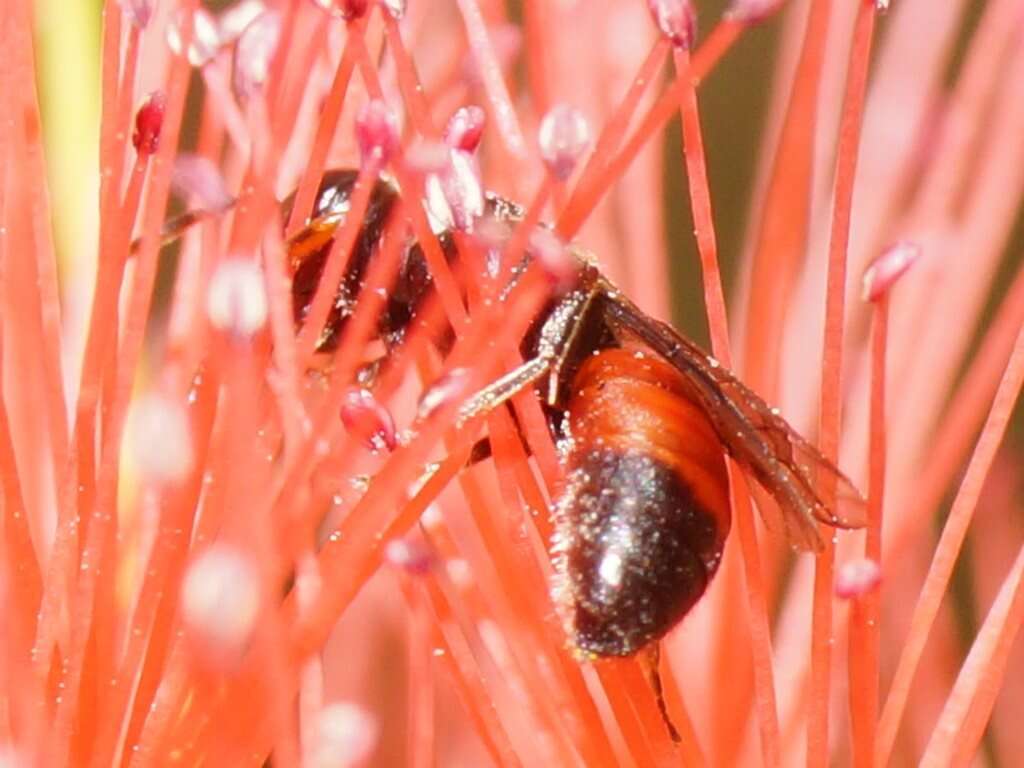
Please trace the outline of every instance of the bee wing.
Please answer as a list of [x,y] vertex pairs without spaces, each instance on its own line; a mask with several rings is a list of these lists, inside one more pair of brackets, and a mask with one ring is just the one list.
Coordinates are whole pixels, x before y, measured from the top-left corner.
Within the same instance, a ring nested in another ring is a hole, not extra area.
[[702,407],[727,451],[774,498],[783,512],[790,541],[800,549],[820,550],[821,542],[815,521],[839,528],[859,528],[866,523],[866,504],[857,489],[832,463],[793,429],[755,393],[693,343],[681,336],[669,326],[645,315],[613,289],[606,297],[609,315],[621,327],[637,337],[680,371],[688,383],[692,396]]
[[828,459],[816,448],[789,426],[780,416],[774,415],[775,423],[769,429],[786,437],[791,453],[791,460],[797,468],[801,477],[819,498],[829,499],[831,504],[814,509],[815,518],[833,527],[851,529],[864,527],[867,523],[865,500],[853,483]]

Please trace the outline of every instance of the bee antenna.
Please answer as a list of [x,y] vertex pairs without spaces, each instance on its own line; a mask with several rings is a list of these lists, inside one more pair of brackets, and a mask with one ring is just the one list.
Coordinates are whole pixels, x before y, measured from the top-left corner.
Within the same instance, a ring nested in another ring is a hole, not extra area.
[[[237,200],[232,198],[227,204],[217,210],[197,209],[187,211],[165,222],[161,229],[159,242],[159,246],[163,247],[177,241],[194,225],[208,219],[218,216],[235,205]],[[129,251],[130,256],[136,255],[141,248],[142,238],[138,237],[132,241]]]

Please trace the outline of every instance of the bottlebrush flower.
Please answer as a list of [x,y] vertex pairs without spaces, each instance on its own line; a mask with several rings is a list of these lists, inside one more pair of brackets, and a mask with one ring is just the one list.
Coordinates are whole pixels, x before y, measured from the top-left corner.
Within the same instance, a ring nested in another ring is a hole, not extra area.
[[[15,1],[0,11],[0,168],[2,553],[0,557],[2,762],[45,765],[412,765],[922,765],[1009,764],[1024,748],[1018,723],[1024,660],[1014,642],[1024,616],[1024,561],[1017,446],[1003,442],[1024,376],[1024,283],[1012,235],[1024,194],[1024,54],[1019,3],[893,3],[860,2],[739,0],[697,26],[692,3],[421,2],[103,0],[101,59],[78,53],[90,31],[76,2],[57,13]],[[521,362],[518,344],[535,317],[575,278],[580,247],[648,314],[666,319],[671,295],[707,324],[710,348],[866,491],[867,529],[836,533],[817,556],[791,552],[771,498],[731,471],[733,534],[705,598],[661,643],[661,676],[673,742],[646,667],[635,658],[588,661],[571,652],[551,592],[551,508],[565,481],[561,458],[532,389],[490,413],[469,398]],[[761,132],[751,197],[726,177],[748,126]],[[309,226],[321,178],[328,169],[347,168],[353,193]],[[515,224],[486,217],[485,189],[520,203]],[[715,106],[743,89],[772,93],[767,109],[740,101],[724,119]],[[315,255],[321,280],[298,286],[308,300],[296,312],[291,284]],[[406,289],[425,288],[414,322],[394,327],[414,299],[393,289],[402,269]],[[779,34],[778,57],[752,60],[768,30]],[[527,248],[538,258],[505,290]],[[660,138],[679,119],[683,147]]]

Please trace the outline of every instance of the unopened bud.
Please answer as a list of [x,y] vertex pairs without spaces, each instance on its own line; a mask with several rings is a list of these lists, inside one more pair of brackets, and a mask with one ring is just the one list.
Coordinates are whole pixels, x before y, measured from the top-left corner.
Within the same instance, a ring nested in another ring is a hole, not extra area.
[[372,162],[382,164],[387,163],[399,146],[400,136],[398,121],[393,111],[381,100],[373,99],[363,106],[357,117],[355,129],[363,163]]
[[474,105],[460,107],[452,116],[447,125],[444,138],[446,143],[454,149],[470,152],[474,152],[477,148],[482,136],[486,121],[486,114],[481,107]]
[[218,329],[242,336],[252,335],[262,328],[266,321],[268,313],[268,303],[262,270],[251,260],[239,258],[228,258],[218,266],[211,279],[207,297],[207,311],[211,324]]
[[870,264],[863,276],[862,285],[862,300],[869,302],[876,302],[889,291],[900,277],[907,272],[920,257],[921,249],[917,243],[906,241],[902,241],[891,246]]
[[315,740],[309,762],[313,768],[333,768],[337,766],[353,766],[362,764],[370,758],[377,743],[380,729],[377,720],[367,710],[351,703],[336,703],[325,706],[317,719]]
[[343,395],[340,413],[341,419],[347,431],[359,439],[372,450],[377,451],[384,449],[393,450],[397,444],[395,426],[390,412],[380,404],[368,389],[352,387]]
[[540,153],[551,174],[560,181],[565,181],[573,172],[579,159],[589,146],[591,137],[589,126],[583,114],[576,108],[566,105],[557,105],[547,113],[541,122],[538,135]]
[[166,98],[162,91],[154,91],[136,113],[135,128],[132,138],[133,145],[140,156],[147,156],[154,154],[158,148],[166,107]]
[[181,593],[181,611],[183,624],[199,656],[208,662],[219,666],[234,667],[240,660],[252,637],[260,611],[261,593],[259,575],[247,556],[232,547],[217,545],[205,551],[192,562],[183,579]]
[[384,555],[387,562],[394,567],[399,568],[413,575],[422,575],[428,572],[430,567],[430,555],[423,545],[410,539],[394,539],[386,545]]
[[129,420],[129,433],[133,459],[138,465],[140,474],[145,480],[155,483],[173,483],[183,480],[191,470],[194,461],[191,433],[187,414],[183,405],[162,395],[150,394],[135,400],[132,404]]
[[844,563],[838,570],[835,588],[836,595],[843,599],[854,599],[864,596],[876,588],[881,580],[881,569],[876,561],[866,558],[861,558]]

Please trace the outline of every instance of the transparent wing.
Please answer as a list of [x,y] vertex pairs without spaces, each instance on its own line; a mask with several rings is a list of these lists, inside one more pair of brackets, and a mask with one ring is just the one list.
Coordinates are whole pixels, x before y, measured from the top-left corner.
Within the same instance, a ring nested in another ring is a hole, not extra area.
[[645,315],[619,294],[610,291],[606,297],[608,314],[620,328],[626,330],[667,360],[684,375],[695,401],[700,403],[729,454],[770,494],[783,513],[789,539],[798,548],[818,551],[822,544],[815,521],[839,528],[860,528],[866,523],[866,504],[857,489],[832,463],[793,429],[755,393],[693,343],[681,336],[669,326]]

